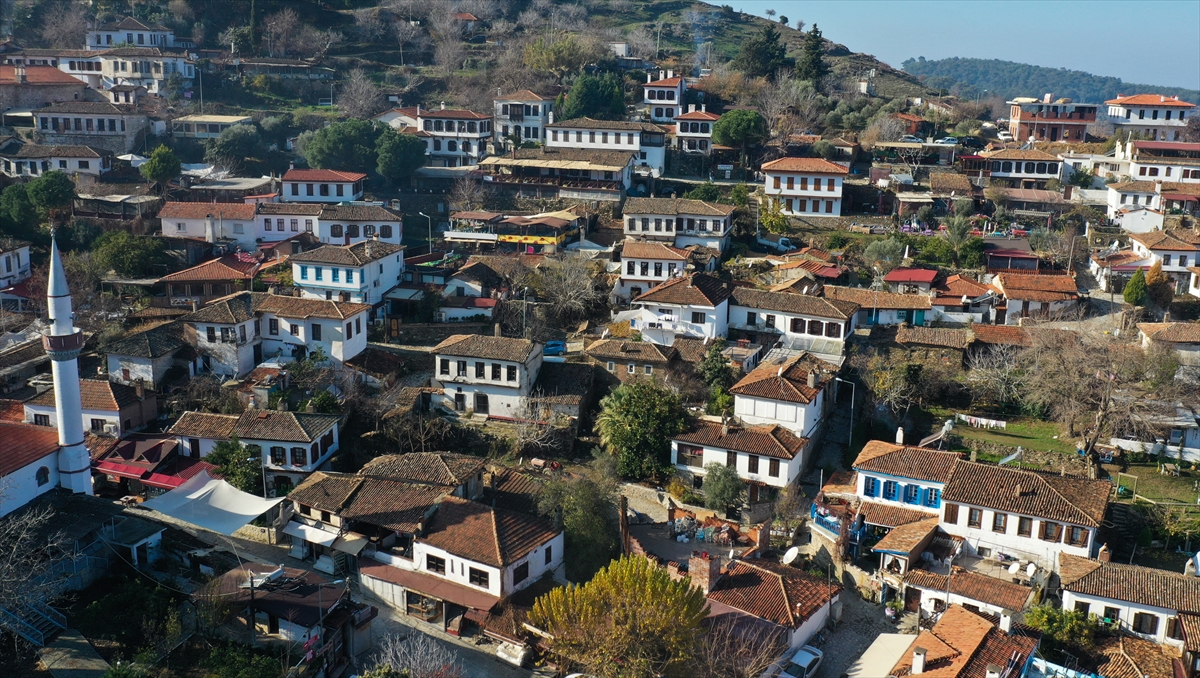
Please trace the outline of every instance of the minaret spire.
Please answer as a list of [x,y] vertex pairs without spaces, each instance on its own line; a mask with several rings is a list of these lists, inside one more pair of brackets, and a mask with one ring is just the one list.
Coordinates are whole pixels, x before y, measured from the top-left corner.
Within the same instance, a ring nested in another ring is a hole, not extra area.
[[71,297],[61,257],[56,242],[52,237],[51,260],[47,294],[50,327],[42,338],[47,353],[51,360],[57,426],[60,448],[58,459],[60,484],[73,492],[92,494],[90,457],[84,443],[81,396],[78,364],[77,360],[84,343],[83,335],[74,325]]

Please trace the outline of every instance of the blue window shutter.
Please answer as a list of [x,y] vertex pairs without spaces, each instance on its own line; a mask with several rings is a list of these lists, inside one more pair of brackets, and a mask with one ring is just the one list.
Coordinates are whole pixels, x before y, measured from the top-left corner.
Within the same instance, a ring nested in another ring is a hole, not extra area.
[[919,489],[916,499],[916,503],[920,504],[924,504],[926,502],[929,490],[923,487]]

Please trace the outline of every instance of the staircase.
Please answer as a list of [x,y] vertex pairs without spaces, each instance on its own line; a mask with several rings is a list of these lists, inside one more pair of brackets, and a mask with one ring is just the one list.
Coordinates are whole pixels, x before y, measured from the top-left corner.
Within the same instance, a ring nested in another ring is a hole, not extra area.
[[25,604],[14,609],[0,608],[0,625],[7,628],[36,646],[43,647],[56,635],[67,628],[67,622],[65,616],[60,612],[42,603]]

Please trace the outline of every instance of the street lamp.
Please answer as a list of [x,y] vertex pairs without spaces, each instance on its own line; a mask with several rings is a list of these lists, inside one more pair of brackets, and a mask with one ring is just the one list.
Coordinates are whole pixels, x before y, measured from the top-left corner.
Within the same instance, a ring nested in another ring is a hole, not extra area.
[[427,218],[428,224],[428,242],[430,254],[432,254],[433,250],[432,231],[432,218],[428,215],[422,212],[418,212],[419,215]]
[[852,393],[850,411],[850,422],[848,438],[848,448],[852,447],[853,435],[853,422],[854,404],[856,397],[856,386],[854,382],[835,377],[835,381],[850,385],[852,389]]

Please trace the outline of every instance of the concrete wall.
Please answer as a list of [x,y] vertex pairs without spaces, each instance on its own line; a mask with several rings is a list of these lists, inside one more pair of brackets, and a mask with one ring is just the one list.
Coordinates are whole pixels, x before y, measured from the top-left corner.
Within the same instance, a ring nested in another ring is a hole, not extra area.
[[[37,497],[58,487],[59,479],[57,451],[16,470],[3,479],[3,490],[0,494],[0,518],[25,505]],[[47,482],[39,486],[36,480],[38,470],[44,467],[49,471]]]

